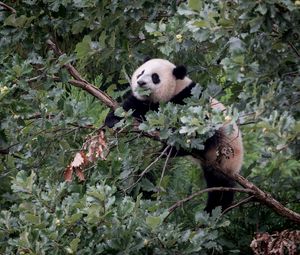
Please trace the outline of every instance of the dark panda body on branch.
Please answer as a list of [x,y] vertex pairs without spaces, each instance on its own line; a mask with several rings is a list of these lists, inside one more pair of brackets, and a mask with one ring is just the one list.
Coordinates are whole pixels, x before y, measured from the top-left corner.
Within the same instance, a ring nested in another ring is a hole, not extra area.
[[[191,92],[196,83],[187,77],[187,69],[183,66],[176,66],[167,60],[161,59],[150,59],[138,68],[137,68],[132,77],[131,84],[132,93],[124,101],[122,106],[125,111],[133,110],[133,116],[139,120],[143,121],[148,110],[157,111],[160,102],[172,102],[176,104],[184,104],[184,99],[191,96]],[[238,173],[241,168],[243,160],[243,147],[241,133],[236,123],[224,123],[224,125],[210,138],[204,143],[204,150],[193,151],[193,155],[196,162],[202,167],[208,188],[213,187],[235,187],[235,182],[217,169],[221,169],[225,173]],[[214,191],[208,193],[208,199],[205,209],[209,214],[216,206],[221,206],[223,210],[229,207],[233,201],[234,196],[234,192],[230,191]],[[120,117],[115,116],[111,111],[106,118],[105,123],[110,128],[120,121]],[[214,98],[211,98],[211,108],[223,111],[227,110],[224,106]],[[148,88],[151,92],[149,96],[141,96],[135,90],[140,87]],[[173,155],[182,156],[189,155],[184,150],[174,151]],[[233,125],[233,131],[229,134],[225,131],[228,125]]]

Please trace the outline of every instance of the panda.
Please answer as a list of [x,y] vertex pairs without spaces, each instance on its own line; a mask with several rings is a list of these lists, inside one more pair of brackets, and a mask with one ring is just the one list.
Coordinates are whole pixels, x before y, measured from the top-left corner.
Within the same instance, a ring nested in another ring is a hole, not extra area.
[[[166,102],[172,102],[176,104],[184,104],[184,99],[191,96],[191,91],[197,85],[187,75],[187,69],[183,66],[176,66],[167,60],[157,58],[148,60],[134,71],[131,80],[131,93],[123,102],[122,106],[125,111],[132,110],[135,118],[141,121],[145,120],[145,115],[149,110],[157,111],[159,107],[159,103]],[[236,123],[227,122],[217,132],[204,143],[204,150],[199,150],[193,151],[194,160],[202,167],[208,188],[215,187],[234,187],[235,183],[232,179],[222,173],[219,169],[226,173],[238,173],[241,168],[243,160],[243,146],[241,133]],[[223,211],[232,204],[234,196],[234,191],[214,191],[208,193],[208,197],[205,209],[210,214],[215,207],[221,206]],[[106,116],[105,124],[110,128],[120,121],[121,117],[115,116],[112,111]],[[226,107],[215,99],[211,98],[210,102],[211,108],[225,111]],[[138,88],[145,88],[150,90],[149,96],[140,95],[137,91]],[[180,149],[174,153],[178,156],[185,156],[190,154]],[[232,131],[229,133],[227,129],[228,125],[232,125]]]

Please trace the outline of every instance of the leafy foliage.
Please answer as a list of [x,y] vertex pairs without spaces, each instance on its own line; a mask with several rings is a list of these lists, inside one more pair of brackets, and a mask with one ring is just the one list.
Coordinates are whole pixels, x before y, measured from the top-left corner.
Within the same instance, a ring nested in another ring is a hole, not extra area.
[[[173,144],[189,148],[200,148],[209,133],[217,129],[224,117],[208,108],[208,95],[214,96],[228,107],[233,120],[237,119],[241,126],[246,154],[242,174],[271,194],[290,209],[300,212],[299,114],[300,58],[300,1],[282,1],[278,0],[258,1],[245,0],[207,1],[196,0],[182,1],[118,1],[96,1],[80,0],[74,1],[26,0],[21,2],[13,1],[9,4],[16,12],[0,5],[0,184],[1,204],[0,227],[0,253],[9,254],[118,254],[187,254],[250,253],[250,244],[255,232],[271,232],[298,228],[291,223],[275,214],[269,209],[258,203],[243,205],[222,216],[217,208],[211,218],[203,212],[205,196],[195,199],[167,217],[167,210],[173,203],[204,186],[201,171],[187,159],[159,159],[152,164],[160,153],[160,143],[134,133],[114,135],[106,132],[111,150],[106,161],[99,161],[83,172],[87,180],[82,183],[64,183],[62,175],[68,164],[90,134],[102,125],[108,109],[89,95],[67,83],[71,78],[64,67],[65,63],[73,63],[84,78],[120,101],[128,90],[128,77],[145,56],[162,57],[179,64],[185,64],[190,71],[189,75],[203,88],[203,96],[199,99],[200,88],[185,106],[179,106],[170,104],[162,105],[160,112],[148,113],[147,120],[139,127],[143,130],[160,130],[161,137]],[[45,44],[48,37],[57,42],[65,54],[57,59]],[[135,185],[136,177],[151,165],[143,179]],[[208,123],[203,117],[207,114],[214,117]],[[131,114],[119,111],[121,115],[128,116]],[[237,200],[244,198],[239,193]],[[128,117],[127,125],[133,121]]]

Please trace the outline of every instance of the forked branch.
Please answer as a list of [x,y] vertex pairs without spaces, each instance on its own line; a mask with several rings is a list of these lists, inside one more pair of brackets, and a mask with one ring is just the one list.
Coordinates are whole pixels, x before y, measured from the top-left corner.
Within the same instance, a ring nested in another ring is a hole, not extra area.
[[[99,89],[95,86],[84,79],[72,64],[68,63],[63,66],[68,70],[69,74],[75,79],[67,81],[72,85],[78,87],[86,91],[98,99],[103,103],[110,108],[115,109],[117,108],[118,104],[117,102],[104,92]],[[59,56],[63,55],[63,53],[60,49],[52,40],[48,39],[47,42],[48,46],[52,49],[57,56]]]

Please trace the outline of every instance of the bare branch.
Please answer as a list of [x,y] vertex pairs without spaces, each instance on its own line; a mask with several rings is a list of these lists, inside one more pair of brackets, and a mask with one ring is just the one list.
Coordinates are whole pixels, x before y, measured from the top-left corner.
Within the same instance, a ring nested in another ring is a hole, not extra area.
[[248,197],[247,197],[244,199],[236,203],[225,209],[222,213],[222,215],[223,215],[229,211],[237,207],[238,207],[243,204],[247,203],[252,200],[255,196],[253,195]]
[[0,147],[0,154],[7,155],[5,154],[9,154],[9,149],[8,148],[2,149]]
[[162,172],[159,183],[158,188],[158,196],[159,194],[161,189],[161,185],[165,172],[167,165],[168,162],[172,152],[173,148],[171,147],[170,146],[170,150],[165,161]]
[[0,1],[0,6],[1,6],[5,9],[13,13],[14,14],[16,14],[16,10],[10,6],[9,6],[6,4]]
[[292,42],[288,41],[289,46],[291,47],[298,57],[300,57],[300,53],[299,52]]
[[170,147],[170,145],[168,145],[158,157],[146,167],[142,173],[138,175],[138,179],[131,185],[127,188],[126,187],[125,192],[130,189],[134,187],[144,176],[157,161],[161,158],[162,158],[165,153]]
[[73,85],[87,91],[89,93],[94,96],[102,102],[109,107],[113,109],[116,109],[118,105],[118,103],[105,93],[93,85],[87,82],[76,80],[69,80],[68,82]]
[[[68,70],[68,71],[70,75],[74,78],[74,80],[70,80],[69,83],[86,91],[97,98],[98,99],[103,103],[109,107],[113,109],[116,109],[118,105],[116,101],[114,100],[104,92],[100,90],[95,86],[87,81],[83,78],[81,76],[79,73],[72,64],[68,63],[63,66]],[[47,41],[48,46],[54,51],[56,55],[60,56],[64,54],[63,53],[55,43],[49,39]]]
[[230,191],[243,192],[251,194],[255,193],[250,189],[237,188],[219,187],[214,187],[212,188],[208,188],[198,191],[183,199],[178,201],[169,208],[169,213],[171,213],[186,202],[187,202],[200,195],[207,192],[216,191]]
[[259,188],[249,181],[242,176],[236,173],[237,174],[226,174],[230,177],[236,181],[245,188],[248,189],[252,190],[253,194],[255,197],[257,199],[262,203],[266,205],[272,209],[278,214],[287,218],[293,221],[300,223],[300,214],[297,213],[285,207],[280,203],[272,197],[272,195],[259,189]]

